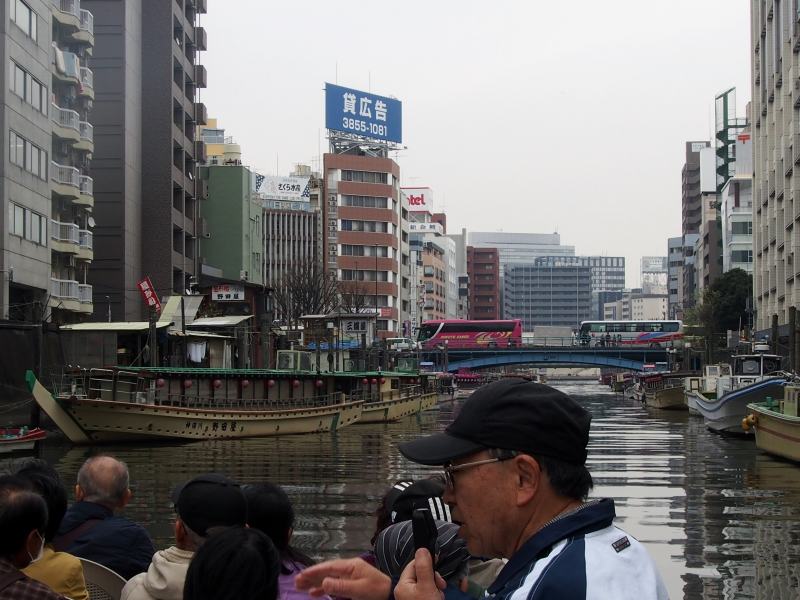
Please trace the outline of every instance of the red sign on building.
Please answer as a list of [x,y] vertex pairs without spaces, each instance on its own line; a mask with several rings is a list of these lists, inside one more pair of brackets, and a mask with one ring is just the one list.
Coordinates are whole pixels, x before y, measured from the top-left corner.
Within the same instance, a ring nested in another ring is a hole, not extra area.
[[137,285],[143,297],[145,304],[149,307],[155,309],[157,313],[161,313],[161,305],[155,290],[150,279],[147,275],[143,280],[139,281]]

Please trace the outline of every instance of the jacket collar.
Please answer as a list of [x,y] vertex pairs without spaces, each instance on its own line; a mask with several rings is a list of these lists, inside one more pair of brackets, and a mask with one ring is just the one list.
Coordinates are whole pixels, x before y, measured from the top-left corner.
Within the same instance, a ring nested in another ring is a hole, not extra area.
[[495,581],[488,589],[488,594],[496,594],[523,571],[523,576],[527,575],[531,564],[537,560],[557,542],[568,537],[584,534],[610,526],[615,516],[614,503],[613,499],[608,498],[595,501],[575,512],[553,522],[537,532],[519,548],[499,574]]

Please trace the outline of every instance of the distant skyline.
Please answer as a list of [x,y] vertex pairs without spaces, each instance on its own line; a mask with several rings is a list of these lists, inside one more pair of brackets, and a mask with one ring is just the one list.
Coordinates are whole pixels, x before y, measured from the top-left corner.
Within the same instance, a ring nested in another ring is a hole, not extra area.
[[271,2],[211,0],[201,22],[208,32],[208,50],[200,56],[208,71],[208,88],[200,92],[209,112],[242,146],[244,162],[266,173],[287,174],[296,162],[318,166],[320,154],[326,151],[323,86],[326,81],[394,97],[403,101],[403,150],[397,157],[403,186],[430,186],[448,217],[448,231],[468,230],[555,233],[579,255],[626,256],[626,286],[638,287],[640,256],[667,255],[667,238],[681,234],[681,172],[685,141],[711,138],[714,95],[736,86],[739,116],[750,98],[749,3],[742,0],[677,0],[667,3],[616,0],[607,4],[581,0],[570,3],[405,2],[389,5],[370,3],[347,5],[318,1]]

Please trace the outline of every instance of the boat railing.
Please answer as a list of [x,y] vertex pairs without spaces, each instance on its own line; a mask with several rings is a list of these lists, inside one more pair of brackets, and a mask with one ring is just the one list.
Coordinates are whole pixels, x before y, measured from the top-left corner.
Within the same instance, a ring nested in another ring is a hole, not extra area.
[[405,399],[422,396],[425,393],[421,385],[408,385],[397,389],[393,389],[386,391],[356,390],[349,394],[349,399],[354,400],[361,400],[366,404]]
[[152,400],[148,399],[145,403],[160,406],[195,409],[272,411],[327,407],[345,403],[346,399],[343,393],[339,392],[296,398],[233,398],[202,396],[189,396],[177,393],[153,396]]

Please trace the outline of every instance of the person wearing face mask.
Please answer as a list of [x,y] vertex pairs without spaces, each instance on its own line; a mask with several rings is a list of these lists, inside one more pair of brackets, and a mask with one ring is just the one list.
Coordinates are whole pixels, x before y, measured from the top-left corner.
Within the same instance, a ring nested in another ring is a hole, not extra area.
[[48,520],[47,506],[43,498],[29,489],[30,485],[24,480],[15,476],[0,476],[0,556],[0,600],[61,600],[65,598],[44,584],[29,578],[21,570],[41,558],[44,548],[44,534]]

